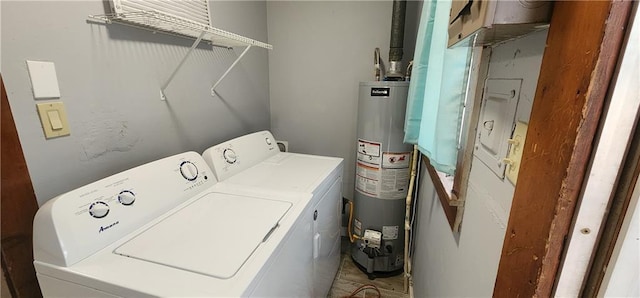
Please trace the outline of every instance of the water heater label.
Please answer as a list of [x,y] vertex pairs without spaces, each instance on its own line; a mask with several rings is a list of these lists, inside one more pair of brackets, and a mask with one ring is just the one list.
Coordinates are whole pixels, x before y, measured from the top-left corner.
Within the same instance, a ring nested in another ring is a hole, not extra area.
[[398,238],[399,226],[383,226],[382,229],[382,239],[385,240],[394,240]]
[[381,176],[380,181],[380,189],[379,198],[384,199],[401,199],[405,198],[407,194],[410,175],[408,167],[403,169],[382,169],[380,172]]
[[392,152],[383,152],[382,167],[385,168],[409,168],[411,156],[411,152],[402,152],[398,153]]
[[374,167],[379,168],[381,163],[381,143],[377,142],[367,141],[368,140],[359,139],[358,142],[357,157],[358,161],[362,162]]
[[372,166],[358,162],[356,169],[356,190],[365,195],[374,197],[378,197],[380,192],[380,187],[379,183],[380,177],[380,168]]
[[358,219],[354,219],[354,231],[356,235],[361,235],[362,233],[362,223]]
[[406,198],[408,185],[410,174],[409,169],[411,152],[381,152],[382,143],[359,139],[358,138],[356,177],[355,185],[356,191],[369,196],[382,199],[389,199],[393,200]]
[[370,96],[387,97],[390,95],[390,88],[388,87],[372,87],[371,89]]

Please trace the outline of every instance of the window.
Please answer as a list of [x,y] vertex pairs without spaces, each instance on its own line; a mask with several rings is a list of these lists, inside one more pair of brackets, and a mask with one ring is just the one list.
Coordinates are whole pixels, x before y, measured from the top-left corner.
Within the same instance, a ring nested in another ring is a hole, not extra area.
[[408,100],[407,115],[405,125],[405,142],[417,144],[424,157],[425,164],[435,186],[452,229],[457,232],[461,222],[475,136],[475,126],[479,112],[479,98],[482,93],[482,84],[477,84],[479,76],[485,74],[488,66],[488,50],[483,52],[482,47],[473,47],[475,37],[471,36],[454,47],[447,49],[449,12],[451,7],[451,1],[432,1],[424,4],[416,48],[416,54]]
[[469,62],[469,69],[466,76],[465,85],[465,95],[462,101],[461,116],[461,125],[457,134],[456,163],[454,175],[437,170],[431,163],[428,157],[423,154],[423,161],[434,185],[450,225],[453,231],[459,231],[464,209],[464,205],[473,155],[476,132],[476,125],[478,121],[484,84],[479,80],[487,74],[490,48],[475,47],[471,48],[471,56]]

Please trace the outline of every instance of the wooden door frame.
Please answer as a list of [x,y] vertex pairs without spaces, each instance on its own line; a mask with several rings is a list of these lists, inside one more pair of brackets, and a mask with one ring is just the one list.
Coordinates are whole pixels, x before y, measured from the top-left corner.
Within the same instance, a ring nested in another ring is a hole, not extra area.
[[[614,252],[624,239],[620,238],[624,224],[636,209],[630,209],[632,202],[637,195],[638,179],[640,175],[640,129],[638,129],[639,110],[634,111],[636,116],[634,128],[631,134],[626,156],[619,171],[618,180],[603,221],[601,231],[599,235],[600,240],[593,252],[593,260],[582,290],[582,295],[588,297],[595,297],[601,292],[604,279],[612,265],[611,263]],[[640,54],[634,51],[638,45],[637,36],[640,31],[640,6],[636,1],[634,9],[634,19],[630,21],[629,30],[635,30],[636,33],[629,32],[624,51],[624,55],[621,59],[619,65],[620,72],[617,74],[615,94],[624,100],[624,107],[629,109],[627,97],[640,96],[640,90],[634,83],[638,78],[629,70],[635,66],[628,62],[640,59]]]
[[619,55],[632,5],[632,1],[556,1],[549,31],[524,149],[522,162],[513,200],[494,289],[494,297],[548,297],[552,295],[567,236],[570,230],[575,210],[592,152],[593,144],[602,113],[603,106]]
[[623,166],[615,192],[611,201],[609,209],[602,230],[599,242],[595,250],[594,258],[587,276],[585,278],[585,284],[582,295],[585,297],[596,297],[601,290],[602,283],[614,252],[625,218],[632,215],[628,213],[633,194],[640,175],[640,130],[636,127],[626,160]]
[[0,75],[1,95],[1,145],[0,165],[1,187],[1,247],[0,251],[2,270],[10,292],[13,298],[24,297],[42,297],[36,277],[33,261],[33,248],[32,241],[33,219],[38,208],[37,202],[18,135],[2,78]]

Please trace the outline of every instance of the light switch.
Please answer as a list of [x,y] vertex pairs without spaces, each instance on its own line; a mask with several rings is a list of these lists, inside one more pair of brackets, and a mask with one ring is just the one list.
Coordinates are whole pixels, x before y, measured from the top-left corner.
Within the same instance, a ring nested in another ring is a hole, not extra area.
[[45,136],[47,139],[56,137],[65,136],[70,134],[69,126],[67,120],[66,114],[63,103],[60,101],[56,102],[52,102],[44,103],[37,104],[37,107],[41,122]]
[[60,94],[56,72],[54,62],[38,61],[30,61],[26,60],[27,66],[35,99],[59,98]]
[[62,122],[60,118],[59,112],[56,110],[49,110],[47,112],[49,120],[52,130],[59,130],[63,128]]
[[509,139],[510,147],[508,155],[504,162],[507,164],[506,175],[507,179],[515,185],[517,183],[517,179],[521,162],[522,156],[528,125],[525,123],[518,121],[517,123],[511,139]]

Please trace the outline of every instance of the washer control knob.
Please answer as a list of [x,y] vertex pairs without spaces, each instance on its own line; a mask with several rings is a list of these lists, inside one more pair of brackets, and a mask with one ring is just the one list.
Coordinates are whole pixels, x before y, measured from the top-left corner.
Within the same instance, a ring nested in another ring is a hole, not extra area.
[[237,160],[237,156],[234,150],[229,148],[223,151],[223,157],[226,162],[230,164],[232,164],[236,162]]
[[271,138],[267,137],[266,136],[265,141],[267,145],[272,145],[272,141]]
[[92,203],[89,208],[89,213],[92,217],[97,218],[102,218],[106,216],[109,212],[109,207],[107,203],[101,201],[97,201],[93,203]]
[[196,179],[198,175],[198,170],[196,166],[192,162],[188,161],[185,161],[181,163],[180,167],[180,171],[183,177],[188,180],[192,181]]
[[136,198],[134,193],[128,190],[123,190],[118,196],[118,201],[122,204],[126,206],[132,205],[135,201]]

